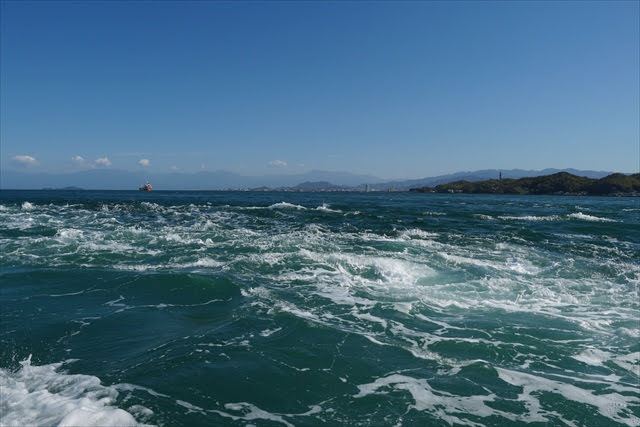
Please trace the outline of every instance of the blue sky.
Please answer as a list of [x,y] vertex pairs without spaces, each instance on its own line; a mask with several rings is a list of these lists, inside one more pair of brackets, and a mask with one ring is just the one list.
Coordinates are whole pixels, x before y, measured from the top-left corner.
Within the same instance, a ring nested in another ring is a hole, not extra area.
[[486,168],[573,168],[638,172],[640,159],[639,124],[639,2],[623,2],[199,2],[1,2],[1,168],[5,169],[58,172],[95,168],[162,171],[227,170],[244,174],[297,173],[315,169],[368,173],[384,178],[410,178]]

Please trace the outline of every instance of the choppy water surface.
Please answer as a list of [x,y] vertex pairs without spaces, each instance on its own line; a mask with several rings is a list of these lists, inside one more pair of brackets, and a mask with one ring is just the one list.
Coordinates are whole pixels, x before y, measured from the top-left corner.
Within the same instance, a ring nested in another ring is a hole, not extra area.
[[5,425],[351,425],[507,425],[530,422],[557,425],[640,425],[640,207],[638,199],[347,193],[177,193],[4,191],[0,193],[0,388],[0,424]]

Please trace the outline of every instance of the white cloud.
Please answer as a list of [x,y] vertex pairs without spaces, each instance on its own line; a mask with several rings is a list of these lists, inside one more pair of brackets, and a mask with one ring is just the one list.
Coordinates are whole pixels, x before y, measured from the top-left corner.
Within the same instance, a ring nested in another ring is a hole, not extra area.
[[270,167],[277,168],[283,168],[287,166],[287,164],[285,161],[279,160],[275,160],[268,163],[269,168]]
[[95,163],[98,165],[107,167],[111,166],[111,164],[110,160],[106,157],[102,157],[97,159],[96,158]]
[[28,167],[29,166],[37,166],[39,163],[35,157],[27,155],[18,155],[13,157],[13,161],[18,164],[22,166]]
[[175,172],[180,171],[180,168],[174,165],[170,167],[170,170]]
[[151,162],[149,159],[140,159],[138,163],[139,165],[143,167],[147,167],[150,166]]
[[95,167],[93,164],[89,163],[86,159],[79,155],[77,155],[73,157],[72,156],[71,161],[74,163],[76,167],[80,168],[91,169]]

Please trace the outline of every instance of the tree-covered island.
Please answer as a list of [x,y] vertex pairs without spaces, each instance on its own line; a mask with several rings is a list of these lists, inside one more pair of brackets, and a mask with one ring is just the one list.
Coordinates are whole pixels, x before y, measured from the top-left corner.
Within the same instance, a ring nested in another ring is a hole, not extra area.
[[629,175],[615,173],[599,179],[595,179],[578,176],[565,172],[561,172],[544,176],[515,179],[494,179],[476,182],[462,181],[457,181],[432,187],[410,188],[411,192],[449,193],[473,193],[506,194],[560,195],[587,195],[610,196],[640,196],[640,173]]

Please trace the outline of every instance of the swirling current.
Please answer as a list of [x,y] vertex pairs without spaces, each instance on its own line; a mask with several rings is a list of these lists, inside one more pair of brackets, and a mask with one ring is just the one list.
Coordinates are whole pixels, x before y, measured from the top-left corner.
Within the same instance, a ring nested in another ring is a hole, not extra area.
[[640,425],[640,205],[637,198],[617,198],[361,193],[0,191],[0,425],[149,425],[172,426],[221,425],[455,425],[492,426],[530,423],[552,425]]

